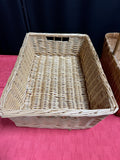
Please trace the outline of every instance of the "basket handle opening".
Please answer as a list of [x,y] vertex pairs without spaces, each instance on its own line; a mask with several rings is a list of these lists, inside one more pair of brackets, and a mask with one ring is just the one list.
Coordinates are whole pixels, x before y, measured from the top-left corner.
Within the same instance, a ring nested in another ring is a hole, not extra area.
[[69,41],[69,37],[47,37],[46,36],[47,40],[58,41]]
[[47,40],[54,40],[53,37],[47,37]]
[[69,37],[64,37],[63,36],[62,41],[69,41]]

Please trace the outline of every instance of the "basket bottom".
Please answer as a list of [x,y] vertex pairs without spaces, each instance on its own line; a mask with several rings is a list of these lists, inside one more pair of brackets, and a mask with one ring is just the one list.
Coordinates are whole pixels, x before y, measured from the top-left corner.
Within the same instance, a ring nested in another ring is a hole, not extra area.
[[82,70],[82,66],[80,60],[78,56],[55,56],[35,55],[33,62],[32,70],[30,74],[29,81],[27,85],[27,88],[25,102],[23,108],[23,109],[27,108],[36,109],[48,109],[52,108],[55,109],[68,108],[73,109],[71,108],[82,109],[89,109],[89,103],[85,82],[84,75]]
[[20,117],[10,118],[15,124],[17,126],[21,127],[25,127],[42,128],[50,128],[67,129],[85,129],[90,128],[97,124],[97,123],[102,120],[107,116],[100,116],[96,117]]

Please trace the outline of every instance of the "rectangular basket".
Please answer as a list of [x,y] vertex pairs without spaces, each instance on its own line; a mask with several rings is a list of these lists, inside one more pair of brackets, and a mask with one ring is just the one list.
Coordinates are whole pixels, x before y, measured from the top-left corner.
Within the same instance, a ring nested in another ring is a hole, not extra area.
[[[105,73],[107,77],[112,89],[117,102],[120,107],[120,34],[118,33],[107,33],[105,36],[104,44],[103,49],[101,60],[102,65]],[[119,111],[115,114],[119,116],[120,116],[120,110],[118,110]]]
[[19,54],[17,61],[9,79],[3,92],[1,99],[1,116],[10,118],[18,126],[22,126],[44,128],[53,128],[76,129],[80,129],[89,128],[93,126],[106,117],[107,115],[115,113],[117,111],[118,107],[114,97],[111,89],[107,81],[103,71],[98,57],[93,46],[91,41],[87,35],[81,34],[57,34],[35,33],[28,33],[26,36]]

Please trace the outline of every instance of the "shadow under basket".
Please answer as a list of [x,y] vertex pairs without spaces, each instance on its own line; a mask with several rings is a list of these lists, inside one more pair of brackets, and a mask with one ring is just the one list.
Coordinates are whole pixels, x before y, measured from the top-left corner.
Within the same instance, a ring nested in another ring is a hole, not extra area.
[[[107,77],[109,83],[111,87],[117,102],[120,107],[120,34],[118,33],[107,33],[105,36],[104,44],[103,49],[101,60],[102,65],[105,73]],[[115,115],[120,116],[120,108],[116,113]]]
[[19,54],[17,61],[9,79],[3,92],[0,103],[1,109],[1,116],[9,118],[14,121],[17,126],[36,127],[41,128],[52,128],[75,129],[82,129],[89,128],[93,126],[106,117],[107,115],[115,113],[118,109],[118,107],[114,97],[111,89],[107,81],[101,66],[99,59],[91,42],[88,36],[83,34],[57,34],[35,33],[28,33],[26,36]]

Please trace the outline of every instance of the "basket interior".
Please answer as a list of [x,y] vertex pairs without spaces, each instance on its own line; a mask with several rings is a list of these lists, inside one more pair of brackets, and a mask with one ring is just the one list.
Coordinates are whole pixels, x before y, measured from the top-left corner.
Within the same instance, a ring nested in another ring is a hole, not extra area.
[[117,33],[110,33],[106,34],[106,39],[109,45],[111,51],[113,52],[116,44],[117,40],[119,34]]
[[60,55],[62,56],[54,55],[55,56],[44,55],[40,54],[40,55],[35,54],[34,59],[34,61],[27,86],[27,90],[24,107],[28,108],[28,106],[33,109],[42,109],[51,108],[56,109],[63,108],[67,108],[74,109],[72,108],[81,109],[88,109],[89,107],[89,103],[86,89],[84,76],[81,65],[80,60],[78,56],[70,56],[69,54],[65,56]]
[[59,36],[49,35],[42,34],[44,35],[30,35],[21,50],[16,64],[14,69],[3,93],[1,102],[4,110],[15,110],[38,109],[45,109],[43,110],[56,109],[93,109],[110,108],[111,106],[112,100],[110,100],[109,91],[109,86],[106,86],[106,80],[102,71],[100,63],[93,47],[90,41],[87,36],[69,36],[67,37],[63,35]]
[[[118,39],[119,35],[119,33],[109,33],[107,34],[106,35],[106,40],[108,45],[111,52],[113,53]],[[117,50],[116,51],[115,55],[113,56],[116,57],[115,62],[117,60],[118,65],[120,65],[120,45],[119,45]]]

